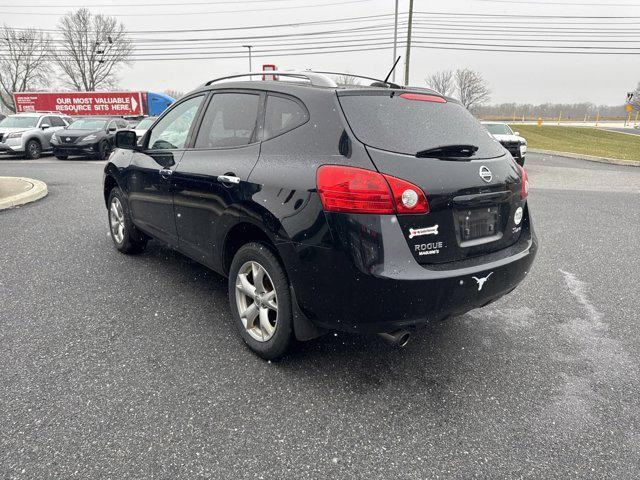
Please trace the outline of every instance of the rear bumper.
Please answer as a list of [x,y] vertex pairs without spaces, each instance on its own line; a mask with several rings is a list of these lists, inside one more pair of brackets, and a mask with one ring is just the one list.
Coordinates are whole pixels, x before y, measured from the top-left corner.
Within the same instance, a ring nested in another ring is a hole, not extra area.
[[379,217],[380,230],[372,235],[370,229],[356,229],[360,236],[342,244],[346,248],[325,248],[291,243],[290,259],[285,258],[289,271],[300,309],[319,327],[335,330],[369,333],[390,331],[463,313],[485,305],[512,291],[528,275],[537,251],[537,238],[528,224],[516,245],[491,254],[442,265],[425,267],[417,263],[408,249],[394,216]]

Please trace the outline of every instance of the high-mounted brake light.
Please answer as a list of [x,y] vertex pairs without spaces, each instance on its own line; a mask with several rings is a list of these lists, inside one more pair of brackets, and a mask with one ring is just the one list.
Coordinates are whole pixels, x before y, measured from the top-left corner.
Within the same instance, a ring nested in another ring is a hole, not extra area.
[[403,93],[398,96],[404,99],[418,101],[422,101],[436,103],[447,103],[445,99],[441,97],[433,95],[426,94],[408,93]]
[[529,185],[528,178],[526,172],[522,166],[518,165],[521,175],[521,183],[520,196],[521,200],[527,199],[529,190]]
[[419,187],[400,179],[373,171],[358,168],[334,165],[324,165],[317,170],[317,190],[325,211],[349,213],[397,214],[407,214],[428,213],[428,205],[425,195]]

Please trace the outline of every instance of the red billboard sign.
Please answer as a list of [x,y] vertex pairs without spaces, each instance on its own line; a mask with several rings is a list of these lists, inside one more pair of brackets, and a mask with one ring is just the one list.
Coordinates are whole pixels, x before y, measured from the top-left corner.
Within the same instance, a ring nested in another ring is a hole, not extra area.
[[144,114],[143,100],[145,95],[141,92],[62,92],[58,93],[42,92],[27,93],[22,92],[13,94],[17,112],[33,112],[40,111],[45,112],[49,111],[69,115],[112,115],[119,116],[128,115],[135,116]]

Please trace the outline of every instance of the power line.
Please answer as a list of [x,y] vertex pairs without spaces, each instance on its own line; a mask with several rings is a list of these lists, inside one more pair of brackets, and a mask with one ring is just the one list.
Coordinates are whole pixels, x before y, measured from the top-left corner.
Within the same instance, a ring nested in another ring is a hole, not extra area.
[[608,3],[590,3],[582,2],[578,3],[562,2],[529,1],[525,0],[475,0],[479,2],[496,3],[521,4],[546,5],[557,6],[591,6],[614,7],[639,7],[640,4]]
[[[500,43],[478,43],[440,42],[426,41],[419,36],[415,41],[416,47],[438,49],[532,53],[557,53],[580,54],[617,55],[640,54],[640,47],[607,47],[577,46],[519,45]],[[278,48],[256,49],[254,56],[259,57],[290,56],[300,54],[338,53],[352,51],[370,51],[379,50],[393,44],[391,40],[382,42],[378,39],[364,43],[353,43],[342,48],[338,48],[334,45],[288,47],[283,49]],[[228,50],[207,55],[203,52],[183,52],[152,54],[146,53],[132,56],[134,61],[192,60],[222,58],[242,58],[234,56],[244,53],[243,51]],[[44,56],[53,57],[53,52],[48,52]],[[63,59],[72,57],[63,55]],[[110,58],[108,55],[99,58]],[[400,42],[405,43],[405,39]],[[195,57],[191,55],[201,55]]]
[[[128,3],[123,4],[121,3],[97,4],[89,5],[67,4],[23,4],[7,5],[9,8],[14,7],[22,7],[37,8],[41,7],[62,8],[108,8],[112,7],[116,8],[127,7],[171,6],[200,5],[219,5],[230,4],[237,5],[238,0],[224,0],[220,1],[212,0],[207,0],[202,2],[154,3],[138,3],[134,4]],[[243,4],[283,2],[297,2],[300,0],[243,0]]]
[[[136,38],[130,39],[134,44],[141,43],[172,43],[177,42],[184,43],[206,41],[251,41],[256,40],[282,38],[314,37],[321,35],[332,36],[350,34],[353,32],[372,33],[386,30],[393,27],[391,25],[387,26],[383,25],[373,25],[375,26],[359,27],[335,30],[326,30],[306,32],[265,35],[240,36],[232,37],[178,38]],[[55,37],[51,38],[55,41]]]
[[[167,34],[176,33],[189,33],[223,31],[244,30],[272,28],[297,27],[312,25],[374,21],[391,17],[395,14],[379,14],[375,15],[346,17],[336,19],[302,22],[294,22],[281,24],[225,27],[221,28],[162,30],[131,30],[127,32],[132,35],[155,33]],[[439,12],[415,12],[416,16],[423,15],[432,21],[437,20],[444,21],[459,18],[474,18],[480,21],[489,20],[497,18],[521,18],[530,22],[534,19],[568,19],[577,21],[590,19],[595,20],[619,20],[640,19],[640,16],[581,16],[559,15],[533,15],[511,14],[487,14]],[[48,33],[60,32],[60,29],[41,29],[15,28],[15,30],[33,30]],[[401,16],[407,15],[407,12],[399,12]]]
[[[143,13],[109,14],[109,16],[118,18],[123,17],[131,17],[184,16],[205,15],[216,14],[214,15],[227,14],[237,14],[281,10],[305,9],[310,8],[333,6],[348,4],[371,2],[375,0],[345,0],[340,2],[308,5],[301,5],[281,7],[276,7],[252,9],[238,10],[214,11],[180,12],[151,13],[147,12]],[[2,15],[23,15],[52,16],[47,12],[19,12],[2,10]]]
[[518,14],[495,14],[473,13],[447,12],[414,12],[414,14],[431,16],[443,15],[463,17],[473,17],[477,18],[484,17],[511,18],[554,18],[577,19],[617,19],[640,18],[640,16],[606,16],[602,15],[588,16],[564,15],[540,15]]
[[[218,28],[192,29],[182,29],[172,30],[168,29],[162,30],[128,30],[127,33],[131,35],[153,33],[166,35],[172,33],[195,33],[225,31],[250,30],[259,29],[271,29],[291,27],[300,27],[312,25],[324,25],[346,23],[377,21],[393,16],[393,14],[379,14],[363,16],[345,17],[337,19],[320,20],[301,22],[293,22],[278,24],[246,26],[238,26]],[[13,30],[30,30],[45,33],[60,33],[61,29],[42,29],[17,27]]]

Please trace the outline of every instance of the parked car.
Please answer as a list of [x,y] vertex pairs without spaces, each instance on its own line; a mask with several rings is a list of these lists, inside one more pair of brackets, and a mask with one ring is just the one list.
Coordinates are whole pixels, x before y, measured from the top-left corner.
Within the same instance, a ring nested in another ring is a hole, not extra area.
[[65,116],[49,113],[19,113],[21,114],[10,115],[0,122],[0,153],[23,155],[29,159],[38,159],[43,153],[51,150],[50,140],[57,130],[61,130],[67,126],[67,121]]
[[513,131],[508,124],[501,122],[482,122],[482,123],[492,136],[505,147],[514,158],[519,165],[523,166],[525,161],[525,157],[527,150],[527,141],[516,132]]
[[157,119],[159,117],[147,117],[139,122],[135,128],[133,128],[139,141],[140,141],[146,132]]
[[234,323],[246,345],[263,358],[273,359],[283,355],[293,338],[304,341],[331,330],[378,333],[396,345],[408,342],[410,327],[482,307],[513,291],[530,270],[538,247],[527,205],[528,183],[526,173],[457,100],[380,81],[383,87],[338,87],[329,76],[309,71],[280,73],[297,81],[234,81],[235,76],[211,81],[173,104],[150,129],[139,147],[135,131],[118,131],[115,150],[104,170],[104,196],[113,243],[121,253],[139,253],[152,237],[229,278],[229,299]]
[[56,133],[51,140],[54,155],[60,160],[64,160],[71,156],[81,156],[100,160],[106,158],[112,149],[115,135],[117,131],[127,128],[127,123],[123,118],[105,117],[82,117],[74,120],[65,130]]

